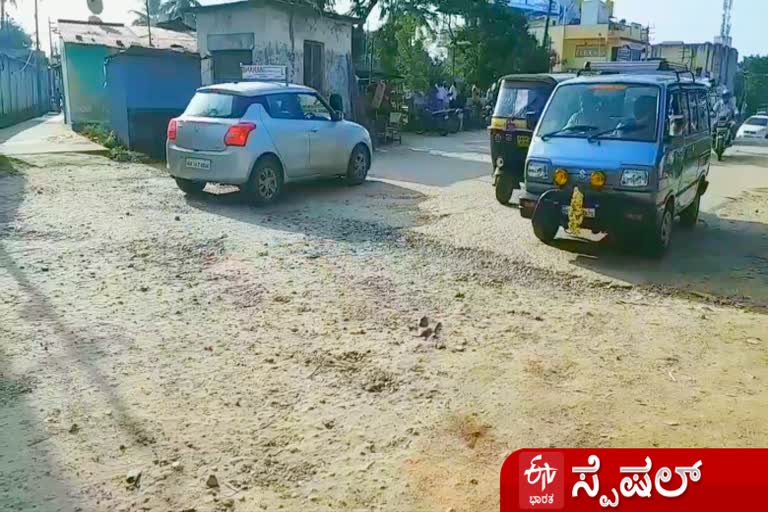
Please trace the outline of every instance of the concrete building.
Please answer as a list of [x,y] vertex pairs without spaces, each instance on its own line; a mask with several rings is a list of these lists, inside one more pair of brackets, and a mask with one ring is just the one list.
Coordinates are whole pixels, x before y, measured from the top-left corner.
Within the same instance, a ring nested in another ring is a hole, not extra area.
[[663,58],[671,62],[685,65],[699,76],[711,79],[733,91],[735,79],[737,72],[739,54],[736,49],[718,42],[712,43],[708,42],[690,44],[678,41],[660,43],[652,46],[650,56],[654,58]]
[[200,60],[197,53],[182,50],[133,46],[108,57],[104,65],[106,78],[105,85],[110,118],[109,126],[123,145],[132,150],[138,151],[161,160],[165,155],[166,130],[170,119],[179,116],[184,110],[200,85]]
[[[549,29],[550,46],[557,56],[553,71],[568,71],[582,69],[587,62],[599,62],[641,60],[647,57],[649,50],[649,37],[648,30],[640,24],[614,21],[612,17],[613,11],[613,2],[602,0],[582,0],[580,7],[577,23],[562,24],[552,19]],[[531,33],[543,43],[546,18],[537,18],[530,21],[529,25]]]
[[[65,121],[75,127],[91,124],[109,125],[111,120],[110,101],[106,86],[105,63],[108,57],[132,47],[149,47],[149,36],[146,27],[128,27],[123,24],[72,20],[58,20],[63,80]],[[158,49],[179,50],[193,53],[197,53],[197,40],[193,33],[172,31],[152,26],[152,48]],[[152,76],[148,74],[143,77],[148,80],[152,80]]]
[[240,64],[282,65],[287,67],[289,81],[313,87],[327,97],[332,93],[340,94],[344,101],[345,110],[349,111],[351,92],[354,82],[352,62],[352,29],[357,19],[332,13],[321,13],[309,6],[285,0],[237,0],[226,3],[195,8],[198,44],[202,62],[202,81],[204,85],[242,79]]

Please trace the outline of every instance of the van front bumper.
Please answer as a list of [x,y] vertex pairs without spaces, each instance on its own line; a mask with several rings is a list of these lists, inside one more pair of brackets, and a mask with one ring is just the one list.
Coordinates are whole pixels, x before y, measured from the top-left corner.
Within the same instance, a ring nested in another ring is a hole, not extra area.
[[[624,231],[656,225],[659,211],[653,194],[646,192],[605,191],[597,192],[586,190],[584,194],[583,208],[594,210],[594,217],[585,217],[582,224],[582,228],[596,232],[609,232]],[[541,207],[555,209],[561,226],[568,226],[568,214],[566,208],[570,206],[573,188],[569,187],[565,189],[550,189],[541,194],[537,194],[524,191],[519,200],[521,216],[529,219],[533,217],[533,212],[541,202]]]

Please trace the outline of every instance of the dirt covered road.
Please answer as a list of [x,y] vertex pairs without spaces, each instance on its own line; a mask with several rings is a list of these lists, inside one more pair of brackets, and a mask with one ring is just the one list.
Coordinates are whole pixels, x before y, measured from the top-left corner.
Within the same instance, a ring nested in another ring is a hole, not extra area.
[[354,189],[332,182],[293,187],[279,205],[258,209],[216,187],[204,198],[185,198],[162,171],[144,165],[112,163],[98,156],[62,155],[26,159],[32,165],[5,165],[0,176],[0,511],[204,511],[245,510],[470,512],[498,510],[498,476],[502,461],[514,449],[527,446],[761,446],[768,444],[768,189],[757,189],[731,198],[706,215],[695,233],[682,235],[669,258],[659,263],[566,239],[556,248],[539,245],[515,210],[497,205],[485,180],[458,181],[443,187],[372,180]]

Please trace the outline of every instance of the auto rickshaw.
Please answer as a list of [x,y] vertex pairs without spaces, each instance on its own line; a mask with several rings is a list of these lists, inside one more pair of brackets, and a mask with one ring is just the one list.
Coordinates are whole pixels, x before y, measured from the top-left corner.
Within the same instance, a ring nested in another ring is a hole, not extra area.
[[493,171],[493,181],[497,200],[502,204],[508,204],[515,188],[519,188],[523,178],[525,162],[533,131],[548,100],[557,84],[577,76],[573,74],[518,74],[502,77],[498,83],[499,92],[489,128]]

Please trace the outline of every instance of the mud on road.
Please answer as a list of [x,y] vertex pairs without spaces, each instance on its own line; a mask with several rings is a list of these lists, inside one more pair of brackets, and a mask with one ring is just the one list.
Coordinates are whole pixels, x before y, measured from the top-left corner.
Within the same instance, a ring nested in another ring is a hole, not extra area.
[[[219,187],[202,198],[185,198],[163,172],[143,165],[116,164],[92,155],[40,156],[0,176],[0,510],[73,511],[356,510],[473,511],[498,509],[498,473],[506,454],[523,446],[758,446],[768,444],[768,318],[766,314],[766,189],[739,196],[709,217],[687,241],[718,250],[718,266],[710,254],[691,253],[682,243],[666,262],[656,263],[566,239],[558,249],[539,245],[514,210],[496,205],[486,182],[464,181],[442,188],[372,180],[357,189],[330,182],[293,187],[280,204],[259,210]],[[710,279],[690,269],[704,265]]]

